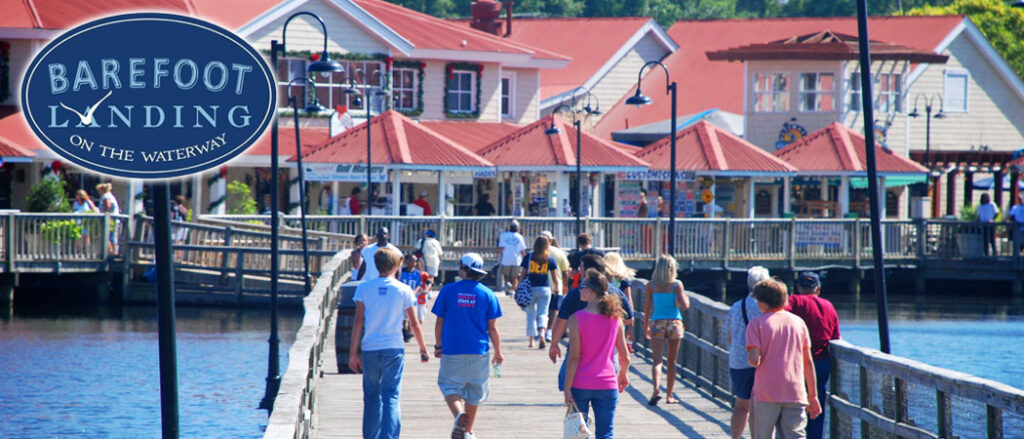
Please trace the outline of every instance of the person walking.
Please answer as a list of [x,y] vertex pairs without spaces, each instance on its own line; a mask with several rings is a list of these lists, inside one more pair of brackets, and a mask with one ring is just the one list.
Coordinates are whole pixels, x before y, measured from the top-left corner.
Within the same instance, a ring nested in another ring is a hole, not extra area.
[[566,382],[570,383],[564,390],[566,405],[575,403],[586,418],[593,405],[596,439],[610,439],[614,437],[614,418],[618,397],[629,385],[627,374],[630,361],[628,355],[618,355],[619,368],[617,373],[614,363],[614,352],[626,352],[626,343],[622,319],[625,314],[620,300],[608,290],[608,280],[595,269],[585,271],[580,288],[581,298],[588,304],[584,309],[576,312],[569,319],[570,342],[566,370]]
[[[517,289],[520,277],[519,270],[527,248],[524,237],[518,232],[519,224],[517,220],[512,220],[507,231],[502,233],[499,238],[500,258],[500,274],[499,285],[504,285],[506,288],[505,294],[510,295]],[[507,288],[511,283],[511,291]]]
[[489,202],[490,195],[485,193],[481,195],[479,201],[475,204],[474,209],[477,216],[490,216],[495,213],[495,209],[493,205]]
[[76,191],[75,200],[72,206],[72,213],[99,213],[100,211],[85,190],[80,189]]
[[647,200],[647,194],[646,190],[641,190],[638,201],[637,214],[637,218],[649,218],[649,208]]
[[1000,212],[999,208],[996,204],[992,202],[988,192],[981,195],[979,207],[977,209],[978,218],[979,222],[984,223],[982,230],[983,240],[983,252],[986,257],[990,254],[989,251],[991,247],[991,254],[994,256],[998,255],[995,239],[995,228],[994,223]]
[[[631,286],[635,275],[635,271],[627,266],[621,256],[618,252],[610,252],[605,254],[603,259],[605,263],[605,271],[610,285],[617,286],[629,304],[630,308],[634,308],[634,304],[632,300],[632,290]],[[625,329],[627,343],[631,353],[633,339],[632,332],[632,325],[628,325]]]
[[380,249],[384,248],[388,248],[396,252],[400,255],[402,254],[399,248],[389,242],[389,231],[387,227],[380,227],[376,233],[376,242],[365,247],[362,251],[362,262],[359,269],[357,280],[365,281],[374,279],[380,276],[380,274],[373,263],[374,254]]
[[[174,197],[171,208],[171,216],[173,221],[184,222],[188,220],[188,210],[185,204],[186,200],[184,196],[180,194]],[[180,244],[184,242],[187,237],[188,230],[187,227],[180,225],[172,225],[172,236],[175,243]]]
[[431,229],[424,230],[424,236],[417,242],[416,247],[417,251],[422,259],[425,271],[435,278],[437,278],[439,271],[443,249],[440,243],[436,238],[436,233]]
[[550,231],[545,230],[541,232],[541,236],[549,239],[549,252],[556,263],[558,269],[557,273],[551,273],[549,281],[551,285],[556,285],[556,280],[561,282],[559,288],[552,290],[552,297],[549,302],[548,311],[549,316],[546,330],[544,335],[546,341],[550,343],[552,340],[552,327],[556,319],[549,317],[556,315],[561,302],[568,290],[568,273],[570,266],[566,252],[560,248],[556,239]]
[[676,359],[679,353],[679,344],[683,339],[683,316],[680,312],[690,308],[690,299],[683,290],[683,283],[676,279],[676,260],[668,255],[660,255],[654,265],[654,271],[651,275],[651,280],[644,292],[644,334],[651,343],[654,362],[651,366],[651,380],[654,384],[654,392],[647,404],[656,406],[661,398],[661,363],[666,344],[668,344],[668,362],[665,380],[667,395],[665,402],[670,405],[676,401],[672,391],[676,384]]
[[1016,204],[1011,207],[1005,221],[1013,223],[1011,234],[1015,246],[1019,248],[1024,245],[1024,190],[1017,193]]
[[816,377],[811,352],[811,342],[806,324],[800,318],[784,309],[788,295],[785,284],[771,279],[755,284],[754,295],[763,314],[751,321],[746,330],[748,364],[756,369],[753,390],[753,419],[751,433],[752,439],[774,439],[776,427],[786,439],[805,438],[804,429],[808,416],[813,419],[819,416],[822,410],[817,397]]
[[592,254],[602,258],[604,257],[604,252],[592,246],[592,240],[590,235],[586,233],[580,233],[576,239],[576,249],[568,255],[570,266],[570,271],[569,275],[573,283],[573,288],[578,288],[578,280],[580,273],[577,269],[580,265],[581,260],[585,255]]
[[368,243],[369,240],[366,234],[356,234],[353,238],[353,248],[350,253],[348,258],[351,268],[352,266],[351,279],[349,280],[357,280],[359,276],[359,271],[362,264],[362,250],[364,250]]
[[404,265],[400,274],[400,281],[411,288],[416,298],[416,312],[417,318],[422,325],[426,315],[427,295],[426,288],[421,271],[417,268],[418,264],[418,259],[415,254],[405,256]]
[[[830,375],[831,364],[829,348],[829,341],[840,339],[840,333],[837,313],[832,303],[828,300],[820,297],[821,288],[819,275],[814,272],[802,272],[796,282],[796,295],[788,296],[788,304],[785,309],[801,318],[807,327],[811,342],[811,351],[817,384],[817,399],[823,411],[827,399],[826,390]],[[808,421],[806,434],[808,439],[821,439],[823,435],[824,417],[818,417]]]
[[[412,331],[419,345],[421,362],[428,362],[429,358],[420,325],[414,313],[416,301],[412,290],[394,278],[402,263],[402,254],[386,247],[375,252],[372,260],[380,276],[362,283],[356,289],[353,298],[356,304],[348,364],[351,370],[362,373],[364,401],[362,429],[364,439],[382,439],[399,438],[401,431],[400,391],[404,364],[403,318],[407,318],[412,324]],[[356,347],[361,347],[362,355],[358,355]]]
[[[527,319],[526,335],[529,339],[529,347],[533,349],[535,339],[539,344],[539,348],[543,349],[545,345],[544,331],[547,326],[549,304],[551,300],[552,286],[556,290],[561,290],[561,280],[558,275],[558,269],[557,262],[550,256],[548,239],[543,236],[538,236],[534,243],[533,251],[527,254],[522,263],[523,272],[518,282],[528,278],[530,283],[532,299],[531,303],[526,307]],[[555,285],[550,283],[553,276],[555,280]]]
[[759,282],[770,279],[769,271],[761,266],[754,266],[747,271],[747,279],[748,295],[732,304],[726,316],[724,324],[728,335],[731,390],[735,400],[730,425],[731,439],[740,439],[746,427],[749,423],[752,431],[752,419],[750,415],[751,403],[751,393],[753,388],[755,369],[748,364],[746,350],[746,329],[750,321],[758,317],[762,314],[753,295],[754,286]]
[[[106,214],[117,215],[121,213],[118,202],[116,198],[111,191],[112,187],[112,183],[101,183],[96,186],[96,190],[100,195],[99,205],[100,213]],[[108,248],[111,254],[117,254],[120,221],[113,219],[111,223],[109,234],[107,238],[108,244]]]
[[[441,360],[438,378],[438,385],[454,418],[454,424],[451,434],[451,439],[476,439],[473,431],[480,404],[486,400],[489,394],[490,363],[501,365],[503,360],[500,335],[496,320],[503,315],[496,294],[480,282],[488,274],[483,268],[483,260],[477,253],[467,253],[460,260],[459,276],[462,280],[442,287],[431,311],[437,316],[435,327],[435,339],[439,344],[435,345],[434,355]],[[490,348],[488,341],[493,345],[493,359],[488,358]]]

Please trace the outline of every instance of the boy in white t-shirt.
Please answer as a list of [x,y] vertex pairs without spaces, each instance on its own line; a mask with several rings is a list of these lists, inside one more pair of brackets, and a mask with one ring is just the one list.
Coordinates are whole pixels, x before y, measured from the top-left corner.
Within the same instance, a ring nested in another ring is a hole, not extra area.
[[503,279],[499,279],[499,288],[511,283],[511,289],[506,288],[505,295],[511,295],[518,287],[520,276],[520,267],[527,248],[525,240],[522,235],[518,232],[519,222],[513,219],[507,231],[502,233],[499,238],[500,258],[500,274]]
[[[404,362],[403,319],[407,318],[418,344],[421,362],[427,362],[429,358],[419,322],[415,314],[416,299],[412,290],[394,277],[402,262],[401,253],[386,248],[376,251],[371,262],[382,276],[361,283],[356,289],[353,299],[356,304],[348,365],[352,370],[363,374],[364,409],[362,428],[364,438],[398,438],[401,430],[399,398]],[[361,346],[362,355],[357,354]]]

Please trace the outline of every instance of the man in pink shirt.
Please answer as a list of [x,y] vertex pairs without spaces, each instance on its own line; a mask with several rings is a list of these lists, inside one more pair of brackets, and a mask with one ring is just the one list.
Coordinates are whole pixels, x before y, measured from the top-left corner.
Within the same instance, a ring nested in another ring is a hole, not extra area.
[[774,430],[777,425],[786,439],[805,438],[806,414],[812,419],[820,415],[821,409],[817,396],[815,371],[811,353],[811,342],[806,324],[797,316],[784,310],[788,296],[786,285],[771,279],[756,283],[753,294],[763,314],[751,321],[746,330],[748,363],[756,368],[752,398],[754,417],[751,434],[753,439],[770,439],[775,437]]

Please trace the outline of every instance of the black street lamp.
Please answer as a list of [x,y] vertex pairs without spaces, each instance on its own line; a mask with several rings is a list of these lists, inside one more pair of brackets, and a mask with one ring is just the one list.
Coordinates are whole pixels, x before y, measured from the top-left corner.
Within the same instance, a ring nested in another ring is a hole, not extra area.
[[[271,188],[274,192],[271,197],[271,235],[270,258],[271,328],[269,342],[268,370],[265,394],[259,405],[261,409],[271,410],[280,385],[280,378],[278,324],[278,299],[279,253],[278,248],[280,215],[279,208],[279,133],[278,118],[274,117],[271,128]],[[284,23],[281,43],[271,40],[271,66],[276,72],[278,61],[278,54],[286,54],[286,33],[289,23],[298,16],[306,15],[315,18],[321,26],[324,38],[323,49],[320,59],[307,66],[307,73],[343,72],[344,68],[340,63],[330,60],[327,50],[328,33],[324,21],[314,13],[302,11],[291,15]]]
[[[946,114],[942,111],[943,103],[941,95],[936,94],[930,95],[917,94],[914,100],[914,108],[912,112],[907,115],[910,117],[916,118],[921,116],[918,110],[918,102],[921,98],[925,99],[926,142],[925,160],[925,165],[929,170],[929,174],[927,182],[929,196],[932,196],[932,185],[931,180],[933,177],[932,163],[930,159],[930,131],[931,119],[942,119],[946,118]],[[938,208],[937,200],[932,200],[932,216],[937,218]],[[934,115],[932,115],[934,99],[938,99],[938,112]]]
[[[576,104],[575,92],[583,87],[579,87],[573,91],[573,102],[572,106],[562,103],[553,109],[552,114],[554,115],[564,108],[569,109],[573,116],[573,125],[576,132],[576,180],[577,192],[576,202],[574,207],[576,228],[576,235],[578,236],[582,233],[581,210],[581,201],[583,196],[581,164],[582,163],[581,146],[581,120],[577,117],[575,108]],[[589,115],[596,115],[601,114],[599,107],[599,100],[596,107],[591,107],[589,102],[591,98],[598,100],[590,92],[584,89],[587,100],[583,111]],[[561,134],[561,129],[555,125],[553,116],[550,127],[545,130],[545,134],[550,136]]]
[[[372,109],[373,97],[383,97],[389,95],[383,88],[385,83],[383,71],[377,70],[378,77],[380,88],[371,95],[367,96],[366,103],[367,149],[366,161],[367,173],[366,180],[367,192],[366,196],[367,202],[367,206],[365,211],[367,216],[372,215],[372,207],[374,199],[372,191],[372,174],[371,170],[372,156],[372,129],[371,125],[373,116]],[[350,77],[350,87],[346,90],[346,94],[356,94],[353,103],[356,106],[362,106],[363,100],[358,96],[359,92],[355,89],[354,74]],[[363,69],[356,69],[356,73],[363,72],[364,83],[368,91],[370,84]]]
[[296,155],[298,170],[301,239],[301,243],[303,258],[305,294],[309,294],[311,290],[311,281],[309,265],[306,218],[306,193],[299,124],[298,96],[292,96],[291,86],[297,82],[312,86],[312,101],[302,110],[308,113],[317,113],[327,110],[318,103],[316,95],[316,83],[310,79],[305,77],[292,79],[288,84],[288,101],[292,106],[293,110],[296,146]]
[[651,98],[641,94],[641,84],[643,72],[648,66],[657,65],[664,69],[666,76],[666,93],[671,95],[671,99],[670,156],[670,197],[669,218],[668,253],[674,257],[676,206],[677,191],[676,172],[677,94],[677,82],[670,82],[670,74],[668,68],[662,63],[658,61],[649,61],[638,71],[638,78],[635,95],[626,100],[626,105],[635,105],[639,108],[652,102]]

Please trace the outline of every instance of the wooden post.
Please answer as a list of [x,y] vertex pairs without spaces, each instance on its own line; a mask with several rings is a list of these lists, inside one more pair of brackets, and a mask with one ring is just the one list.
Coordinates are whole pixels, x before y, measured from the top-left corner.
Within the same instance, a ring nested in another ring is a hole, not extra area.
[[[15,272],[15,266],[17,249],[15,248],[16,222],[16,213],[11,213],[7,216],[5,225],[6,229],[5,234],[5,248],[7,268],[7,272],[11,273]],[[107,246],[104,240],[103,247]]]
[[[869,409],[870,405],[869,402],[871,398],[871,389],[869,388],[868,371],[864,365],[859,365],[859,401],[861,409]],[[861,433],[861,439],[871,439],[870,434],[870,424],[862,418],[860,431]]]
[[1001,169],[995,172],[993,176],[994,190],[994,195],[992,201],[1000,208],[1001,212],[1003,208],[1003,187],[1002,182],[1004,178],[1005,172]]
[[895,410],[895,415],[894,419],[899,423],[907,423],[909,419],[908,406],[908,386],[905,380],[894,378],[895,396],[894,406]]
[[951,398],[948,394],[942,391],[936,391],[937,419],[938,436],[944,438],[948,438],[952,437],[953,427],[953,422]]
[[[235,289],[236,301],[238,306],[243,306],[244,302],[244,275],[243,271],[244,261],[244,254],[242,250],[238,250],[236,253],[236,264],[234,269],[235,275]],[[225,263],[229,258],[226,254],[224,258]]]
[[[973,205],[973,172],[968,171],[964,173],[964,193],[963,204],[965,207]],[[994,184],[998,185],[1002,183],[994,180]]]
[[1003,439],[1002,410],[991,405],[987,405],[987,439]]
[[946,204],[946,215],[956,215],[956,184],[958,171],[953,170],[947,176],[947,191],[946,195],[947,199]]
[[662,252],[662,239],[663,233],[662,228],[662,221],[660,217],[658,217],[655,222],[654,233],[654,244],[654,249],[653,251],[655,261],[661,256]]
[[[831,367],[830,368],[829,395],[837,395],[841,389],[841,362],[834,356],[830,356]],[[829,407],[829,433],[828,437],[833,438],[839,437],[839,425],[840,419],[835,405],[828,401],[830,397],[826,397],[827,404]],[[823,411],[822,416],[825,416]]]
[[796,237],[796,220],[794,216],[789,223],[789,242],[788,251],[789,267],[791,271],[795,269]]
[[726,218],[723,227],[724,227],[722,247],[721,252],[722,262],[722,266],[724,270],[728,270],[728,263],[730,254],[731,246],[732,230],[730,219]]
[[110,247],[107,243],[111,232],[111,215],[107,212],[103,217],[103,223],[101,239],[103,243],[101,246],[101,256],[102,260],[106,261],[110,256]]

